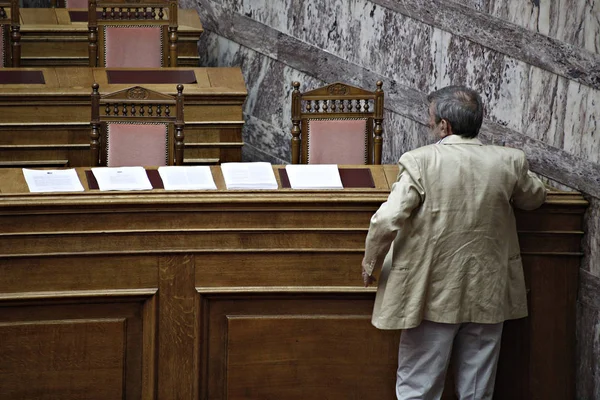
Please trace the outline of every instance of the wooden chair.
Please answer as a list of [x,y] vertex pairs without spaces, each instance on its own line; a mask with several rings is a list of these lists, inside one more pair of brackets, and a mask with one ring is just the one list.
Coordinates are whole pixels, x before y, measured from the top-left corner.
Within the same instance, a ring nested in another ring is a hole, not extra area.
[[145,166],[182,165],[184,146],[183,85],[178,85],[176,97],[157,92],[138,86],[100,96],[98,83],[93,83],[91,96],[92,110],[90,145],[91,153],[91,166]]
[[0,0],[0,67],[20,67],[20,42],[21,36],[20,31],[19,8],[19,0]]
[[339,82],[303,93],[299,92],[300,82],[293,82],[292,103],[292,131],[291,148],[293,164],[326,164],[381,164],[382,144],[382,130],[384,95],[382,88],[383,83],[378,81],[376,90],[371,92]]
[[148,67],[153,68],[177,66],[177,54],[178,28],[177,21],[178,5],[176,0],[151,0],[141,3],[106,3],[95,0],[89,0],[88,7],[88,32],[89,66],[94,67],[128,67],[139,68]]

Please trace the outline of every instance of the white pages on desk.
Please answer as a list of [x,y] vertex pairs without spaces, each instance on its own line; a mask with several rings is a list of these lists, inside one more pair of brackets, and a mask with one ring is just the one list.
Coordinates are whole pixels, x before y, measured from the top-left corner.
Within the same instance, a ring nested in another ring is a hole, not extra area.
[[292,165],[286,165],[286,170],[290,184],[292,189],[344,189],[341,180],[337,164],[309,164],[305,165],[297,164]]
[[37,170],[27,169],[23,168],[23,173],[30,192],[61,192],[84,191],[84,189],[74,169],[60,170]]
[[228,189],[277,189],[278,185],[270,163],[262,162],[250,162],[246,163],[225,163],[221,164],[221,168],[227,188]]
[[165,190],[215,190],[217,189],[209,166],[163,166],[158,168],[158,171],[163,182]]
[[152,186],[144,168],[140,166],[133,167],[110,167],[92,168],[92,172],[98,183],[98,186],[101,191],[120,190],[151,190]]

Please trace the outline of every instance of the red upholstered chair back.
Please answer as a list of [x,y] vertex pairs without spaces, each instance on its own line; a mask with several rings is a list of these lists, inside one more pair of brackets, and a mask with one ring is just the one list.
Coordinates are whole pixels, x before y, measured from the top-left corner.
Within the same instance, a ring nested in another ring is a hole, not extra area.
[[99,86],[96,82],[92,88],[92,114],[90,143],[91,155],[90,166],[146,166],[183,165],[184,128],[183,109],[183,85],[177,85],[177,96],[172,96],[157,92],[138,86],[105,95],[99,94]]
[[0,0],[0,67],[20,67],[20,39],[19,0]]
[[291,148],[293,164],[381,164],[383,108],[384,95],[382,88],[383,83],[379,80],[376,91],[372,92],[338,82],[324,87],[301,93],[299,82],[293,82],[292,105],[292,131]]
[[88,0],[88,35],[89,65],[93,67],[157,68],[162,67],[177,67],[177,11],[177,0],[149,1],[142,3],[108,3],[96,0]]

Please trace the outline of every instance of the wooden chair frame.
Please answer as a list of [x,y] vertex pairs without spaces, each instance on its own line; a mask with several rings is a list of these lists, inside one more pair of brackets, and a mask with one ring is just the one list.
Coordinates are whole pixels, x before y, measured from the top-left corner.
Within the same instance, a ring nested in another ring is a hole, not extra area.
[[92,108],[90,147],[90,166],[107,165],[107,123],[166,123],[168,127],[167,148],[167,165],[183,165],[184,135],[183,85],[177,85],[177,93],[175,97],[137,86],[100,96],[98,83],[93,83],[92,88],[91,100]]
[[293,82],[292,103],[292,137],[291,142],[292,164],[308,163],[308,150],[307,129],[308,121],[319,119],[325,120],[334,119],[358,119],[365,118],[367,122],[367,164],[381,164],[382,146],[384,93],[382,89],[383,82],[377,81],[377,89],[373,92],[367,91],[363,89],[338,82],[303,93],[300,92],[300,82]]
[[5,52],[4,57],[4,66],[9,67],[20,67],[21,49],[20,41],[21,37],[20,31],[19,0],[0,0],[0,27],[3,31],[2,41],[4,39],[3,48]]
[[176,0],[171,0],[153,3],[149,1],[142,3],[106,3],[95,0],[88,0],[88,35],[89,67],[105,67],[104,36],[104,27],[109,26],[123,27],[132,26],[156,26],[161,27],[163,40],[162,44],[163,52],[162,67],[176,67],[178,50],[178,4]]

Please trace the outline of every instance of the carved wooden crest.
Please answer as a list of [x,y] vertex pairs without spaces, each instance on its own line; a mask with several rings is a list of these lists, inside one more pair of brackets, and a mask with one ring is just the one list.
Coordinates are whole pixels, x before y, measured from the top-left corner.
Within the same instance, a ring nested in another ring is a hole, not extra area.
[[137,100],[143,100],[148,98],[149,94],[147,90],[141,87],[136,87],[129,89],[127,92],[127,97],[128,99]]
[[336,83],[331,85],[328,87],[328,93],[335,96],[342,95],[347,95],[349,91],[349,88],[345,85],[340,83]]

